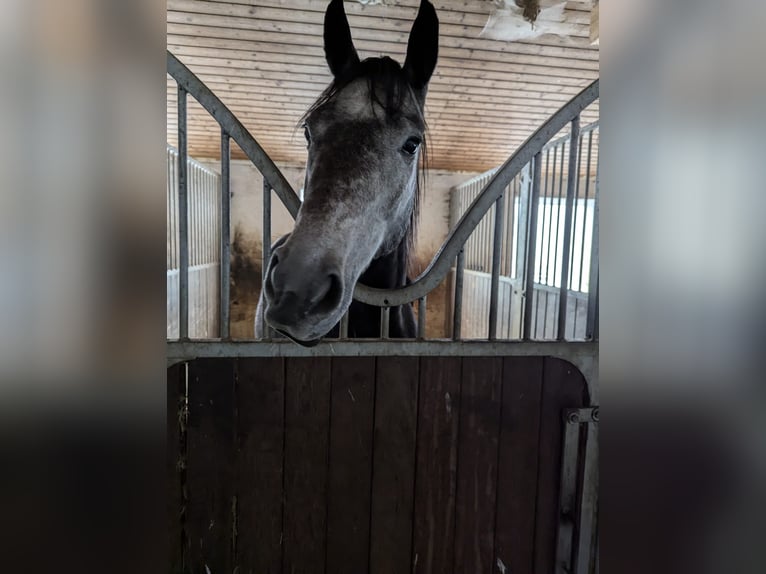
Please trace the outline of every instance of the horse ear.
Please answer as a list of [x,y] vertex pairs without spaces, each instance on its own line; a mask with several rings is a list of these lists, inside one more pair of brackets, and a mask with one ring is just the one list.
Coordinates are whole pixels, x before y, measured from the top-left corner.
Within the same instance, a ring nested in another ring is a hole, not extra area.
[[327,8],[324,21],[324,47],[327,63],[334,77],[339,78],[351,71],[360,61],[352,41],[350,29],[343,5],[343,0],[332,0]]
[[419,10],[410,33],[404,69],[413,88],[417,90],[423,90],[427,85],[435,68],[438,56],[438,46],[439,24],[435,9],[428,0],[421,0]]

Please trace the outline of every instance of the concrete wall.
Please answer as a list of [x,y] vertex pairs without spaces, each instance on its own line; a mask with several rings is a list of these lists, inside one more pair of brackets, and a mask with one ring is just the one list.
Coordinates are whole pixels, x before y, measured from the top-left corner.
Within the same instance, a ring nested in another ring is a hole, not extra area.
[[[261,285],[262,229],[262,177],[256,168],[248,161],[231,161],[233,259],[232,264],[232,336],[236,338],[252,338],[253,319]],[[422,199],[417,242],[411,273],[415,276],[426,267],[449,233],[449,190],[454,186],[476,175],[472,173],[429,170]],[[427,337],[447,337],[448,290],[443,284],[428,297]],[[292,230],[293,220],[275,195],[272,200],[272,242]],[[305,172],[302,166],[280,166],[281,170],[296,192],[303,186]],[[220,164],[216,161],[202,161],[216,171],[220,171]]]

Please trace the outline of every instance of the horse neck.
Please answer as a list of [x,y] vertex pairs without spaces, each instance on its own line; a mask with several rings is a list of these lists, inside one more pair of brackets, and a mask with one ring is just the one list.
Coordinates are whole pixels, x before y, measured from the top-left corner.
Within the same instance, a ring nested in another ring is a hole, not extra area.
[[370,265],[360,277],[360,282],[371,287],[382,289],[391,289],[405,286],[407,283],[407,272],[409,260],[409,231],[405,235],[397,248],[385,255],[373,260]]

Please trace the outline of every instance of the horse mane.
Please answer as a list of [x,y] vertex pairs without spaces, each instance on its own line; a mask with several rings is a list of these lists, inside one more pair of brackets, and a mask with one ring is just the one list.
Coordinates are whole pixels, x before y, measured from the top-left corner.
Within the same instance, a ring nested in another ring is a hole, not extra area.
[[406,74],[399,63],[387,56],[368,58],[358,63],[340,78],[336,77],[298,121],[301,126],[311,114],[332,100],[334,96],[349,84],[359,78],[365,78],[368,84],[371,108],[375,114],[375,103],[382,107],[387,117],[395,117],[400,114],[407,92],[412,95],[424,126],[424,138],[421,145],[415,192],[410,221],[401,250],[403,256],[405,269],[410,269],[410,256],[414,248],[418,221],[422,190],[425,190],[427,164],[427,129],[424,110],[415,96]]

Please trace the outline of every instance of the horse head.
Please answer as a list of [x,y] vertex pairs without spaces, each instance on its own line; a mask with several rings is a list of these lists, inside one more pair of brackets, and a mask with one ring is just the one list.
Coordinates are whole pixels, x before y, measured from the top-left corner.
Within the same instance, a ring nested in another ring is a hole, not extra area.
[[353,43],[342,0],[332,0],[327,9],[324,22],[324,51],[334,80],[304,116],[303,123],[308,153],[303,203],[298,214],[293,232],[275,245],[266,272],[262,297],[266,321],[276,330],[301,343],[316,342],[336,325],[351,304],[356,283],[373,261],[389,254],[410,239],[417,210],[419,161],[424,153],[425,124],[424,105],[428,84],[436,64],[438,49],[438,20],[431,2],[423,0],[410,33],[404,66],[387,57],[371,58],[360,61]]

